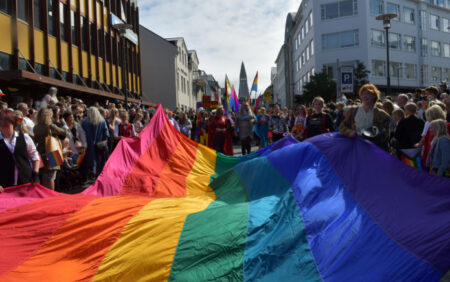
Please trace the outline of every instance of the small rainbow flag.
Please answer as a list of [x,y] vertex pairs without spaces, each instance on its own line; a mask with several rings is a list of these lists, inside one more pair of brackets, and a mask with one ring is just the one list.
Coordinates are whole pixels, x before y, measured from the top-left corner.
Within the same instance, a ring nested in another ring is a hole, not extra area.
[[400,159],[401,161],[409,166],[416,168],[420,170],[424,170],[423,169],[421,161],[421,149],[419,148],[412,148],[410,149],[400,149],[401,154]]
[[51,167],[54,167],[59,166],[63,164],[63,159],[59,151],[55,151],[47,153],[46,152],[46,156],[49,163]]
[[73,156],[73,163],[79,165],[81,165],[84,159],[85,155],[85,153],[80,153]]
[[17,117],[17,123],[16,121],[17,126],[17,130],[20,131],[22,130],[23,124],[23,118],[21,117]]

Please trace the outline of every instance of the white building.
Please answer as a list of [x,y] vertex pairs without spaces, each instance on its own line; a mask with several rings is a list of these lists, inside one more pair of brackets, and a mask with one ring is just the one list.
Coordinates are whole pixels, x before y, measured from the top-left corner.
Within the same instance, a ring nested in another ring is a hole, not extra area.
[[286,24],[284,48],[286,53],[284,63],[286,86],[286,95],[292,104],[294,95],[301,95],[305,84],[310,80],[310,76],[325,67],[330,76],[337,79],[337,59],[341,66],[354,66],[356,60],[362,61],[370,72],[369,81],[379,86],[382,90],[386,88],[386,51],[383,24],[375,19],[377,15],[385,13],[394,13],[399,16],[392,21],[390,31],[390,72],[392,89],[410,89],[431,85],[435,85],[444,80],[450,81],[450,0],[389,0],[303,0],[297,12],[288,14]]
[[[176,79],[175,77],[176,85],[176,106],[183,110],[196,109],[195,100],[193,96],[192,81],[192,73],[189,67],[189,52],[186,46],[184,38],[171,38],[165,39],[177,47],[177,54],[175,58],[175,71]],[[195,53],[194,59],[194,63],[198,66],[198,59]]]

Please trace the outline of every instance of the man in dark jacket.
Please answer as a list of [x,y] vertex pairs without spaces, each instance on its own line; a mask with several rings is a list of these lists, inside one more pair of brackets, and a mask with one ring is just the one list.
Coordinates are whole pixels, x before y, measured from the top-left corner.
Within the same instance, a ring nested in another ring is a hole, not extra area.
[[406,118],[401,120],[398,125],[396,130],[394,136],[398,143],[397,149],[405,149],[414,148],[414,144],[418,143],[420,140],[424,125],[424,120],[418,119],[415,115],[417,110],[417,106],[413,103],[406,103],[405,108]]

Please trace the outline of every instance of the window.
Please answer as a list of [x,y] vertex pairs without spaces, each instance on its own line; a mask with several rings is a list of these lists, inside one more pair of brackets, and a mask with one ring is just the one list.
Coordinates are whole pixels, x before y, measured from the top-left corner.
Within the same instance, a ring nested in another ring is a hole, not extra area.
[[60,27],[61,39],[64,41],[68,41],[68,35],[66,31],[65,25],[66,11],[67,7],[64,3],[60,2],[59,3],[60,22]]
[[384,13],[384,1],[382,0],[370,0],[370,11],[371,15],[373,15],[377,16]]
[[422,38],[421,43],[421,56],[425,57],[428,56],[428,40],[426,38]]
[[296,37],[295,42],[295,50],[299,49],[298,48],[298,44],[299,46],[298,41],[298,40]]
[[10,14],[10,3],[11,2],[7,1],[2,0],[1,2],[0,0],[0,11],[7,14]]
[[310,12],[308,17],[309,17],[310,30],[312,28],[313,24],[313,16],[312,12]]
[[397,62],[390,62],[390,75],[394,78],[401,78],[403,77],[402,68],[402,64]]
[[404,7],[403,12],[404,10],[404,22],[407,23],[411,24],[415,24],[415,10],[410,8]]
[[440,57],[441,55],[440,42],[436,41],[431,41],[431,55],[434,56]]
[[448,82],[450,81],[450,68],[445,68],[444,73],[444,80]]
[[347,31],[338,33],[326,34],[322,35],[322,41],[323,49],[326,50],[341,48],[357,46],[359,45],[359,41],[358,30],[354,30],[352,31]]
[[385,71],[386,73],[386,65],[385,61],[377,60],[373,60],[372,63],[372,72],[374,77],[384,77],[386,76]]
[[111,42],[111,36],[110,38],[109,34],[105,33],[105,37],[106,53],[106,60],[107,62],[111,62],[111,50],[110,46]]
[[76,16],[75,11],[71,10],[70,13],[71,30],[72,44],[76,46],[79,46],[78,37],[78,31],[77,26],[75,22],[75,18]]
[[397,4],[391,3],[387,3],[387,13],[395,14],[398,16],[392,20],[400,21],[400,6]]
[[357,13],[357,0],[342,0],[340,1],[321,5],[321,18],[322,20],[331,19],[335,18],[349,16],[358,14]]
[[306,27],[302,26],[301,31],[301,38],[304,39],[305,37],[305,28]]
[[91,54],[93,55],[97,55],[97,46],[98,41],[96,41],[97,29],[94,23],[90,23],[90,30]]
[[306,56],[306,61],[309,61],[310,52],[309,49],[309,47],[310,49],[309,44],[306,48],[305,52]]
[[99,58],[103,58],[104,56],[104,52],[103,39],[104,39],[102,30],[98,29],[97,30],[98,47],[99,52],[98,53]]
[[441,69],[442,71],[441,67],[436,67],[432,66],[431,69],[431,80],[435,82],[439,82],[442,80]]
[[375,30],[371,30],[371,45],[375,47],[384,47],[385,45],[385,38],[384,33],[383,31]]
[[33,1],[34,9],[34,26],[37,28],[42,30],[43,28],[43,24],[41,20],[41,1],[39,0],[35,0]]
[[389,44],[391,49],[395,49],[400,50],[401,48],[401,38],[400,34],[396,33],[389,32]]
[[445,58],[450,58],[450,44],[446,43],[444,43],[443,46],[443,54]]
[[412,36],[409,36],[405,35],[404,38],[404,47],[406,51],[412,52],[416,52],[416,38]]
[[428,83],[428,65],[421,65],[421,83],[424,84]]
[[314,75],[315,74],[315,70],[314,66],[311,70],[311,75]]
[[48,0],[48,33],[54,36],[56,35],[56,30],[54,20],[53,22],[54,17],[53,4],[53,0]]
[[89,29],[89,23],[87,19],[83,17],[81,17],[80,21],[81,25],[82,39],[82,47],[84,51],[88,51],[88,47]]
[[426,12],[424,11],[420,11],[420,27],[422,30],[426,30],[427,25],[425,24],[427,23],[426,16]]
[[444,0],[436,0],[436,5],[437,5],[441,7],[445,7],[445,5]]
[[301,54],[301,65],[302,67],[305,63],[305,54],[304,50]]
[[[443,18],[442,21],[442,30],[445,32],[450,33],[450,20],[446,18]],[[450,9],[450,6],[449,7]]]
[[296,63],[295,61],[296,71],[298,72],[300,68],[299,65],[299,59],[301,58],[297,59]]
[[314,54],[314,40],[311,40],[310,44],[311,56],[315,55]]
[[430,28],[435,30],[439,30],[440,28],[440,21],[439,16],[434,15],[430,14]]
[[28,14],[28,9],[27,0],[18,0],[17,2],[18,18],[26,22],[27,22]]
[[180,89],[179,74],[178,72],[177,74],[176,81],[177,91],[181,90]]
[[415,64],[410,64],[406,63],[405,66],[405,78],[411,80],[416,80],[417,78],[417,65]]

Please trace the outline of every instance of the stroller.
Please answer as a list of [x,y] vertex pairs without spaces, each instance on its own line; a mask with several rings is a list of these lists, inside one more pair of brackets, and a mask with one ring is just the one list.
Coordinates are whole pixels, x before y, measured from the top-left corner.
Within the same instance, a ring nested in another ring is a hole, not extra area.
[[65,158],[62,166],[60,171],[58,171],[57,176],[55,182],[56,191],[69,194],[73,194],[79,192],[83,183],[82,184],[82,179],[79,165],[73,163],[72,158]]

